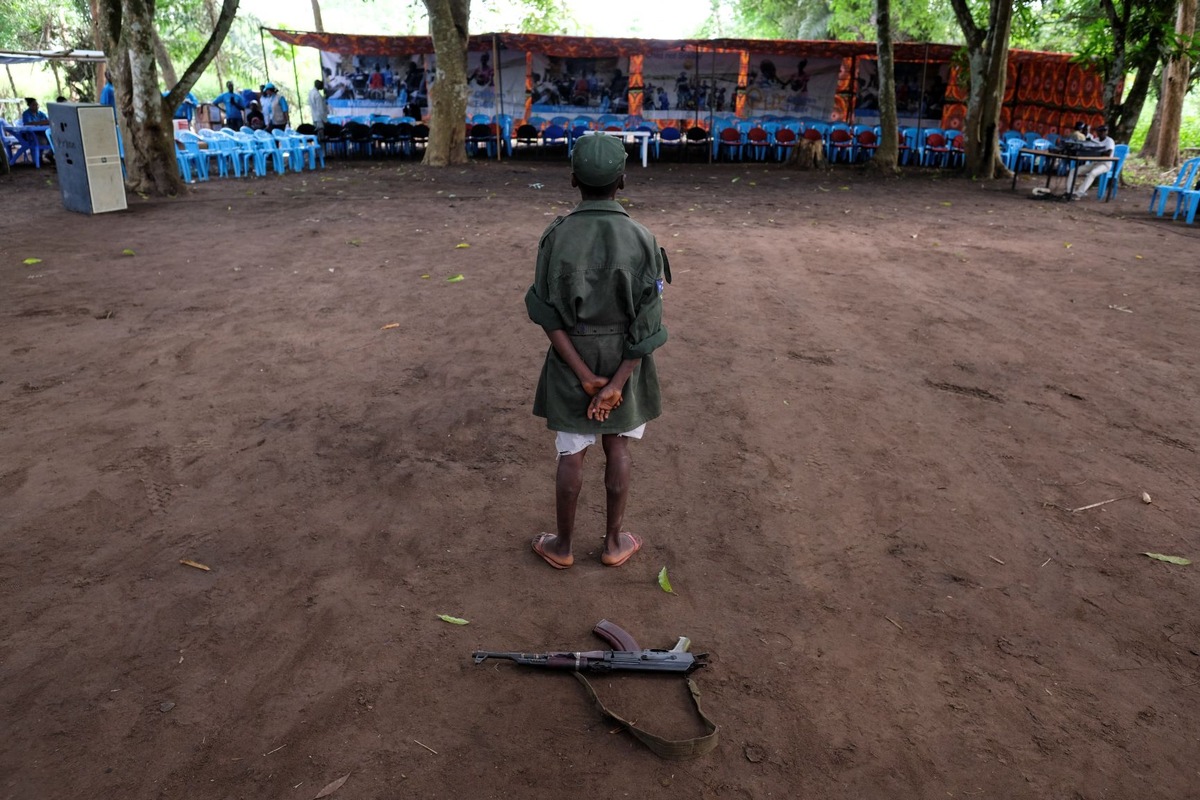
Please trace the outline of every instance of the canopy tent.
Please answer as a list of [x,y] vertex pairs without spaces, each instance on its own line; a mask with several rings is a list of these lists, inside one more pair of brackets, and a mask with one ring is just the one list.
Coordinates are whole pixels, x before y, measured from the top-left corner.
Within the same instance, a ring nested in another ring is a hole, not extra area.
[[[782,115],[855,122],[877,118],[876,45],[872,42],[735,39],[673,40],[555,36],[528,34],[492,33],[471,36],[468,48],[468,114],[508,113],[513,116],[592,114],[637,114],[650,119],[697,119],[715,113],[752,117]],[[342,103],[362,112],[373,107],[422,106],[436,62],[429,36],[398,37],[267,30],[285,43],[321,50],[323,74],[333,107]],[[1069,131],[1077,120],[1098,124],[1103,114],[1103,77],[1068,54],[1011,50],[1001,123],[1006,127]],[[962,49],[956,45],[904,42],[895,44],[897,99],[901,115],[935,122],[946,128],[964,128],[967,93],[965,74],[954,58]]]
[[30,51],[8,50],[0,50],[0,65],[33,63],[51,60],[68,60],[88,62],[106,62],[106,56],[102,51],[71,49],[60,49],[58,50]]

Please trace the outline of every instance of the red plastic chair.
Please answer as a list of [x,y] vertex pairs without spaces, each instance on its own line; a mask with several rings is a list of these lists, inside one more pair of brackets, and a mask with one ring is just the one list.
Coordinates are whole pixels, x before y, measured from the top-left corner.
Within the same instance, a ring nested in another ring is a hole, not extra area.
[[777,160],[784,161],[787,151],[792,150],[797,146],[797,137],[794,131],[787,128],[780,128],[775,133],[775,152]]
[[743,153],[743,141],[741,132],[731,127],[721,130],[717,145],[717,157],[720,158],[723,152],[728,151],[730,155],[731,160],[741,160]]
[[854,160],[857,161],[862,154],[866,153],[866,158],[872,158],[878,146],[878,141],[874,131],[861,131],[856,138],[855,147]]
[[756,160],[762,161],[766,159],[766,155],[769,147],[769,135],[766,130],[760,127],[753,127],[747,133],[748,147],[752,148],[752,157]]
[[831,131],[829,143],[830,161],[835,163],[841,158],[848,162],[852,161],[855,141],[851,133],[847,130],[840,128]]

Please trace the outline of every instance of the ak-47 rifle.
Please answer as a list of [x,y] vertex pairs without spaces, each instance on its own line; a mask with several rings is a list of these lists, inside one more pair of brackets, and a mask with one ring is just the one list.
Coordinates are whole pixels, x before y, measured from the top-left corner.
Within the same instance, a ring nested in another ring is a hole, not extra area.
[[630,634],[608,620],[601,620],[592,631],[611,645],[613,649],[576,652],[557,652],[537,654],[510,652],[476,651],[472,655],[476,665],[490,658],[508,659],[522,665],[579,672],[586,671],[600,672],[619,671],[673,673],[686,674],[706,664],[707,654],[693,655],[688,652],[692,642],[686,637],[681,636],[675,646],[668,650],[641,648]]
[[578,679],[601,714],[615,722],[661,757],[676,760],[695,758],[711,751],[718,742],[718,727],[702,710],[699,703],[699,689],[691,678],[686,679],[693,703],[706,731],[702,736],[681,740],[666,739],[648,731],[614,713],[603,704],[583,673],[620,671],[685,674],[707,664],[708,654],[692,655],[689,651],[691,643],[687,637],[681,637],[671,650],[642,649],[630,634],[607,620],[601,620],[592,631],[611,645],[612,650],[531,654],[514,652],[477,651],[473,653],[474,664],[480,664],[490,658],[507,659],[523,665],[569,671]]

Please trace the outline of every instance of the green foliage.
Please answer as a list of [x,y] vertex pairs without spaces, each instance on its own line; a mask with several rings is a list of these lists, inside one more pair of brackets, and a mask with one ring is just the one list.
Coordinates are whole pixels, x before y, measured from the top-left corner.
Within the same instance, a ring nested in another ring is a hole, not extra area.
[[45,49],[77,46],[79,31],[89,31],[86,0],[19,0],[12,2],[0,2],[0,48],[13,49]]
[[[829,39],[874,41],[874,0],[713,0],[713,10],[704,31],[706,35],[742,36],[781,39]],[[892,13],[896,41],[958,42],[963,38],[949,0],[899,0],[893,4]]]
[[566,0],[522,0],[525,13],[519,24],[519,30],[524,33],[547,34],[565,34],[579,26],[571,12]]

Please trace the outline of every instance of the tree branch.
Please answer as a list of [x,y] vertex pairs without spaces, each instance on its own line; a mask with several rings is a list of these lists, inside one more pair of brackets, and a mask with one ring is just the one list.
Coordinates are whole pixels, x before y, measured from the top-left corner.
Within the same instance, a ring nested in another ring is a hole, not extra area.
[[173,87],[164,102],[166,108],[170,110],[168,116],[178,107],[218,53],[231,27],[239,5],[239,0],[223,0],[221,11],[213,31],[204,47],[185,71],[178,83]]
[[963,31],[967,46],[971,48],[977,48],[982,45],[985,33],[980,31],[974,20],[966,0],[951,0],[951,4],[959,24]]

